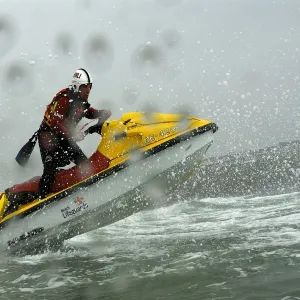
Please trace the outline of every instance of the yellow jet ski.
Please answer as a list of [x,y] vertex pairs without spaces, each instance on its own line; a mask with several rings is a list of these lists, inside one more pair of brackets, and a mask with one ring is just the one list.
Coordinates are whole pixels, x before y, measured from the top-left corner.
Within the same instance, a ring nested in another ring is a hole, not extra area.
[[176,165],[184,163],[188,157],[199,160],[203,157],[213,141],[213,135],[217,129],[216,124],[211,121],[180,114],[131,112],[123,114],[120,120],[108,120],[101,125],[101,140],[96,150],[87,161],[67,170],[60,170],[57,174],[50,194],[42,200],[37,200],[38,185],[40,176],[33,177],[29,180],[6,189],[4,193],[0,194],[0,248],[13,248],[20,245],[25,246],[38,239],[50,241],[55,235],[55,240],[64,240],[102,226],[100,221],[89,226],[86,221],[88,217],[98,218],[97,212],[101,212],[103,206],[127,192],[145,183],[150,179],[163,172],[174,172]]

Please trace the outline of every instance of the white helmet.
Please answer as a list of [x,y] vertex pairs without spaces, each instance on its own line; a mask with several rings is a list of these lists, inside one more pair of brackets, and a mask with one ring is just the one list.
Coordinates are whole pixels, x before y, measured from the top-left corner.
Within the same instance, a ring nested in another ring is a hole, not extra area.
[[72,81],[72,85],[74,92],[78,92],[81,85],[88,84],[92,84],[93,81],[91,76],[85,69],[81,68],[77,70],[76,71],[73,76]]

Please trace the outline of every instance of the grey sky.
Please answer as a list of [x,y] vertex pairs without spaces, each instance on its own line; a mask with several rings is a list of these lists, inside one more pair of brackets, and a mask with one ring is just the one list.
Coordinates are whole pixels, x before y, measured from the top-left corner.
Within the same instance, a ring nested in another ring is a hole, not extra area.
[[[0,132],[2,139],[9,146],[0,150],[3,163],[12,164],[16,153],[38,127],[46,106],[56,92],[69,84],[74,70],[80,66],[90,70],[95,80],[90,102],[97,108],[110,108],[113,112],[112,118],[118,118],[122,112],[151,109],[162,112],[185,112],[216,121],[220,127],[212,153],[217,154],[263,147],[282,141],[298,139],[299,115],[299,100],[300,2],[295,0],[282,1],[264,0],[115,0],[100,1],[92,0],[43,1],[33,0],[20,1],[11,0],[0,0],[1,9],[0,16],[0,85],[1,123]],[[91,152],[96,142],[84,141],[83,148]],[[35,150],[35,159],[39,162],[39,152]],[[145,59],[137,59],[137,54]],[[19,77],[12,81],[16,73]]]

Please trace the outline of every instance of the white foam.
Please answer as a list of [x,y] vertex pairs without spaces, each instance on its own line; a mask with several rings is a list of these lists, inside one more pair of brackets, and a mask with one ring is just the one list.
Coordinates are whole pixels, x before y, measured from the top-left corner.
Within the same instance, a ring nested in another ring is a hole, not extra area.
[[[244,197],[208,199],[193,199],[189,201],[180,202],[168,207],[159,208],[154,210],[144,211],[113,224],[73,239],[73,243],[79,245],[85,244],[89,251],[80,251],[49,253],[13,259],[19,264],[36,265],[49,261],[57,261],[62,259],[76,256],[83,257],[87,256],[97,263],[104,264],[98,274],[105,274],[108,278],[99,282],[99,286],[105,283],[117,283],[121,279],[113,274],[120,268],[128,268],[134,260],[145,264],[150,259],[160,263],[145,269],[132,271],[130,276],[134,278],[149,278],[168,273],[176,273],[205,268],[214,261],[217,254],[217,263],[228,261],[228,254],[232,260],[240,260],[235,255],[236,251],[247,250],[250,258],[252,251],[260,249],[260,255],[264,257],[276,255],[291,256],[291,251],[279,254],[278,250],[270,251],[268,247],[273,246],[286,246],[300,243],[300,234],[298,230],[298,222],[300,215],[298,205],[299,193],[272,196],[266,197]],[[37,289],[55,288],[64,285],[75,285],[77,279],[70,277],[59,277],[57,273],[52,273],[52,279],[43,287],[33,287],[27,286],[22,291],[33,292]],[[247,277],[248,273],[235,263],[232,270],[236,272],[238,277]],[[23,275],[14,280],[17,284],[42,274],[38,273],[33,275]],[[224,282],[217,282],[207,286],[210,287],[225,286]],[[262,269],[254,266],[250,272],[261,272]],[[300,254],[294,251],[292,257],[298,258]],[[179,249],[176,255],[171,250],[175,248]],[[224,238],[228,244],[223,244]]]
[[74,250],[66,252],[61,251],[53,252],[49,251],[42,254],[32,255],[28,255],[21,257],[11,257],[10,260],[22,265],[22,264],[27,265],[37,265],[43,263],[48,260],[62,260],[66,258],[71,258],[76,256],[79,257],[83,257],[90,256],[90,253],[80,250]]
[[226,284],[226,280],[225,282],[218,283],[214,283],[209,285],[206,285],[206,287],[218,287],[222,286]]
[[42,276],[42,274],[38,275],[26,275],[24,274],[22,275],[18,278],[10,282],[14,283],[18,283],[22,281],[26,281],[26,280],[31,278],[34,279],[38,278]]
[[23,292],[33,293],[37,291],[46,290],[56,289],[62,286],[64,286],[68,285],[68,286],[72,285],[76,285],[79,283],[78,280],[74,280],[74,278],[69,276],[63,276],[65,277],[59,276],[54,276],[56,277],[52,277],[48,282],[44,282],[42,283],[46,286],[40,287],[20,287],[19,290]]
[[103,234],[111,236],[113,240],[118,240],[122,243],[133,243],[134,240],[137,245],[146,241],[157,241],[166,242],[170,240],[187,238],[194,243],[201,238],[213,237],[218,238],[223,237],[236,237],[243,236],[243,241],[237,245],[231,245],[231,249],[244,249],[256,247],[264,247],[267,245],[288,245],[295,244],[300,242],[300,233],[297,228],[300,215],[300,210],[298,206],[299,193],[286,194],[263,197],[250,197],[218,198],[198,199],[177,203],[171,206],[139,213],[135,215],[99,230]]
[[239,276],[237,277],[247,277],[248,275],[243,269],[239,268],[233,268],[233,270],[239,273]]

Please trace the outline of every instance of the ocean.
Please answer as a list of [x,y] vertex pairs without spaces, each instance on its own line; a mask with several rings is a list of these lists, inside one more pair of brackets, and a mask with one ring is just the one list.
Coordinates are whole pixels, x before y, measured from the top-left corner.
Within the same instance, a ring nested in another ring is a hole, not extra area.
[[193,170],[180,180],[166,193],[160,193],[160,188],[153,194],[138,190],[131,194],[132,199],[123,199],[127,206],[133,200],[144,204],[138,212],[112,224],[66,241],[63,247],[54,251],[49,250],[38,254],[27,254],[20,256],[1,254],[0,267],[0,299],[186,299],[280,299],[285,300],[300,299],[300,236],[299,232],[300,196],[298,180],[299,162],[298,156],[300,143],[295,141],[260,150],[211,158],[200,167]]

